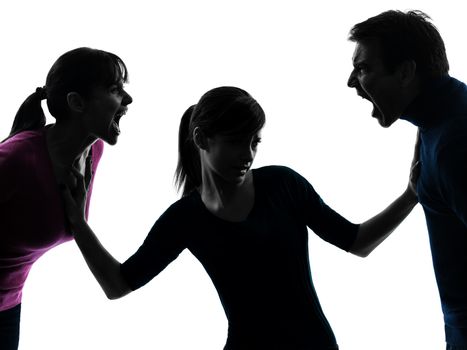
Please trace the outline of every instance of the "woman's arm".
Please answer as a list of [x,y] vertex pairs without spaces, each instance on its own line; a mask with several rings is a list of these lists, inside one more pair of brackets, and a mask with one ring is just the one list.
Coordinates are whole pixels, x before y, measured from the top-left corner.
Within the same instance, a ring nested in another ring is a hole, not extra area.
[[418,202],[416,190],[416,183],[420,172],[419,155],[419,147],[420,139],[417,133],[417,140],[415,146],[414,156],[412,162],[409,183],[404,193],[388,206],[388,207],[378,214],[360,225],[356,239],[349,251],[352,253],[361,257],[366,257],[382,242],[386,239],[403,220],[407,217]]
[[418,202],[416,194],[408,187],[406,191],[385,209],[375,216],[361,224],[358,231],[356,239],[349,251],[354,254],[361,257],[366,257],[393,232],[396,227],[406,218]]
[[73,173],[77,179],[76,186],[72,191],[68,186],[63,185],[61,188],[68,220],[76,242],[88,266],[105,293],[109,299],[116,299],[124,296],[132,291],[121,274],[120,269],[121,264],[105,249],[85,220],[86,187],[84,177],[78,172],[74,170]]

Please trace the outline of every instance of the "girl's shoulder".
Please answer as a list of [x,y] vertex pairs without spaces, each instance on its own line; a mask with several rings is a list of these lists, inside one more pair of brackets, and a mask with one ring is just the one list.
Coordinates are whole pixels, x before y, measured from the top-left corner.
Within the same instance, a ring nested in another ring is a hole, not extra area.
[[259,181],[259,182],[273,185],[277,185],[279,183],[285,183],[296,182],[297,180],[301,181],[304,180],[302,176],[294,170],[286,166],[280,165],[270,165],[254,169],[253,170],[255,181]]
[[[200,210],[202,209],[202,202],[197,192],[194,191],[189,194],[179,199],[170,205],[161,216],[159,220],[170,222],[174,222],[180,224],[190,222],[190,218],[195,217],[193,218],[199,217]],[[183,220],[180,219],[183,218]]]

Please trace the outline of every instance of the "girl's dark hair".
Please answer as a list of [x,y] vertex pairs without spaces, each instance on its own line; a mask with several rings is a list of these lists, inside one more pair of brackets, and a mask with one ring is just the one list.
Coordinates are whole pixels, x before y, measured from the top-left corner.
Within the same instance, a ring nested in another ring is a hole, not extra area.
[[127,70],[123,61],[117,55],[104,51],[85,47],[81,47],[67,52],[58,58],[51,68],[47,76],[46,84],[43,88],[39,88],[23,102],[16,114],[9,137],[10,137],[22,131],[39,129],[45,125],[46,119],[41,104],[41,100],[46,99],[48,108],[50,113],[55,119],[66,118],[68,114],[67,94],[70,92],[76,92],[84,97],[88,97],[92,87],[101,86],[106,87],[121,81],[127,82],[128,78]]
[[187,195],[201,184],[201,167],[199,153],[193,139],[193,130],[198,127],[207,138],[215,135],[230,136],[251,136],[261,130],[265,123],[265,115],[263,110],[254,98],[244,90],[234,87],[219,87],[206,92],[201,98],[197,104],[190,107],[186,110],[182,117],[179,130],[179,156],[175,176],[176,187],[183,190],[183,196]]
[[417,70],[420,74],[421,78],[432,78],[442,76],[448,73],[449,66],[444,43],[437,29],[430,21],[430,17],[421,11],[410,11],[406,12],[391,10],[370,18],[363,22],[357,24],[350,30],[349,41],[362,42],[369,39],[376,39],[381,44],[383,61],[387,69],[392,73],[399,64],[406,60],[413,60],[417,66]]

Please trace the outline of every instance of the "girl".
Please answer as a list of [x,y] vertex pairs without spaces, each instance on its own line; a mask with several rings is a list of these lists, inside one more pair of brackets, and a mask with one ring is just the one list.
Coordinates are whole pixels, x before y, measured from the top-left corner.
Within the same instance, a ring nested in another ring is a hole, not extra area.
[[[88,209],[93,181],[93,177],[103,150],[102,140],[112,145],[116,143],[119,133],[119,120],[125,113],[132,99],[122,88],[127,79],[127,70],[122,60],[112,53],[88,48],[78,48],[62,55],[50,69],[44,87],[39,88],[24,101],[17,113],[9,137],[0,144],[0,342],[2,350],[12,350],[18,348],[22,289],[32,264],[49,249],[73,238],[65,229],[66,223],[59,190],[59,183],[73,184],[69,174],[72,167],[84,177],[89,196],[85,202]],[[52,115],[57,123],[45,126],[45,117],[40,102],[45,99]],[[85,218],[89,214],[86,208]]]
[[358,255],[365,256],[390,234],[417,204],[417,197],[411,184],[397,200],[381,213],[360,225],[352,224],[327,206],[306,179],[289,168],[278,166],[269,166],[256,169],[251,169],[266,118],[262,108],[246,91],[233,87],[220,87],[207,92],[198,103],[187,110],[182,118],[179,135],[179,161],[175,177],[184,196],[168,208],[156,222],[138,251],[121,265],[103,248],[85,220],[86,191],[82,175],[74,171],[79,181],[73,197],[69,189],[63,192],[75,239],[93,273],[109,298],[119,298],[147,283],[160,272],[187,247],[201,263],[216,287],[228,319],[229,328],[226,349],[231,350],[260,349],[315,350],[338,348],[335,338],[320,306],[312,281],[309,268],[307,242],[308,228],[330,243]]

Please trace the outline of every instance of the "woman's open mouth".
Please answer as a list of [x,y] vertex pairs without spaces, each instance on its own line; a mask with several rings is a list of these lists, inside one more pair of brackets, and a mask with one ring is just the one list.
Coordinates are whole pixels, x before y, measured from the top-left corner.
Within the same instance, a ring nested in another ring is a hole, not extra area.
[[115,132],[118,136],[121,132],[119,125],[120,119],[126,114],[127,110],[126,108],[118,111],[115,115],[112,121],[111,126],[114,132]]

